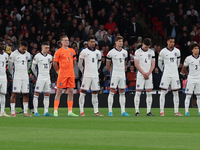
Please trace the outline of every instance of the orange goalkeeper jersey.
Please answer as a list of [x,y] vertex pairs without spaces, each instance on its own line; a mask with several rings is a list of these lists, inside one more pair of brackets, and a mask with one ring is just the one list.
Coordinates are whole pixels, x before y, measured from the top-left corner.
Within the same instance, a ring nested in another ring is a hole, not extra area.
[[62,47],[56,51],[54,57],[54,61],[55,61],[59,63],[59,73],[58,78],[62,78],[75,77],[74,69],[74,65],[73,62],[76,58],[76,54],[74,49],[70,48],[67,49],[67,50]]

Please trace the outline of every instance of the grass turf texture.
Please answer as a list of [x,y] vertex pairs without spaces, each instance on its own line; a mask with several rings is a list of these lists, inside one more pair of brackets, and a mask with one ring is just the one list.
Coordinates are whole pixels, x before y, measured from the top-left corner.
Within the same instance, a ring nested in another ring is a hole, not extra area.
[[[165,110],[165,117],[159,117],[159,109],[152,109],[152,113],[156,115],[155,117],[146,116],[146,108],[140,108],[140,117],[134,117],[134,109],[125,109],[132,117],[120,117],[120,108],[113,108],[113,117],[108,117],[108,108],[100,108],[99,111],[106,116],[102,117],[93,116],[93,108],[85,108],[85,117],[67,117],[67,108],[59,108],[59,117],[43,117],[43,108],[39,108],[40,117],[25,118],[22,114],[17,114],[17,118],[0,118],[0,150],[21,150],[28,149],[30,150],[35,149],[39,150],[50,149],[60,150],[62,149],[73,150],[77,149],[86,150],[91,149],[95,150],[112,149],[116,150],[125,149],[145,149],[159,150],[164,149],[166,150],[171,149],[178,150],[199,149],[200,145],[199,139],[200,135],[200,117],[196,116],[198,115],[197,109],[190,109],[190,117],[175,117],[171,108]],[[79,115],[79,109],[74,107],[73,111]],[[54,110],[51,107],[49,111],[52,115]],[[180,112],[184,113],[184,109],[180,109]],[[7,107],[6,112],[10,111]],[[16,110],[21,111],[18,108]]]

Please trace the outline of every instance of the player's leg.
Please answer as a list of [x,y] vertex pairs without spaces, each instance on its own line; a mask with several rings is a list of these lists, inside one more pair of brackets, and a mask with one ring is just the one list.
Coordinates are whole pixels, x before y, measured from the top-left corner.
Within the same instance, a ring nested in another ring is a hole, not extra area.
[[54,101],[54,116],[58,116],[58,109],[60,101],[61,93],[62,95],[63,88],[59,88],[58,86],[57,90]]
[[113,102],[114,94],[115,94],[118,82],[118,78],[112,77],[111,76],[110,87],[110,92],[108,98],[108,106],[109,112],[108,116],[113,116],[112,108],[113,104]]
[[152,75],[150,75],[148,80],[145,80],[145,84],[146,94],[146,98],[147,112],[147,116],[156,116],[151,113],[152,99],[152,92],[151,94],[153,87]]
[[178,89],[180,89],[180,82],[179,77],[175,78],[170,78],[172,79],[171,82],[171,87],[173,94],[174,108],[174,112],[175,116],[183,116],[179,111],[179,98]]
[[[34,116],[39,117],[40,116],[37,109],[38,107],[38,98],[40,93],[35,91],[34,94],[33,102],[34,110]],[[36,85],[36,87],[37,87],[37,86]],[[35,90],[36,90],[36,89],[35,88]]]
[[28,109],[29,95],[29,80],[24,80],[23,79],[22,84],[21,90],[23,95],[23,100],[24,114],[23,116],[27,117],[31,117],[32,116],[28,113]]
[[195,92],[198,92],[197,89],[195,89],[195,83],[191,82],[193,81],[188,79],[187,82],[185,93],[186,93],[185,104],[185,116],[190,116],[189,111],[189,107],[191,96],[192,95],[194,90],[196,90]]
[[77,115],[72,112],[73,104],[73,93],[75,85],[75,78],[74,77],[70,77],[69,79],[68,77],[67,84],[68,98],[67,105],[68,103],[68,116],[76,116],[74,117],[79,116]]
[[167,95],[167,90],[169,86],[171,79],[167,77],[163,77],[163,75],[160,83],[161,92],[160,95],[160,116],[164,116],[164,110],[165,98],[166,93]]
[[22,82],[19,80],[14,79],[13,81],[12,92],[10,99],[11,114],[12,117],[16,117],[15,112],[15,107],[16,97],[19,92],[20,94]]
[[105,116],[101,114],[98,109],[98,93],[100,89],[99,80],[99,78],[92,78],[91,86],[92,94],[92,102],[94,110],[94,115],[97,116]]
[[0,96],[1,110],[1,115],[0,116],[5,117],[11,117],[5,113],[5,105],[6,101],[5,100],[5,96],[7,92],[7,81],[0,81]]
[[134,99],[135,111],[135,116],[139,116],[139,111],[140,97],[141,93],[144,88],[145,79],[143,78],[137,77],[136,82],[136,91]]
[[120,78],[118,83],[119,93],[119,100],[121,108],[121,116],[130,116],[130,115],[126,113],[125,108],[126,99],[125,94],[126,83],[126,79],[124,78]]
[[83,78],[82,84],[81,85],[81,89],[79,99],[79,104],[80,112],[80,116],[85,116],[84,111],[85,96],[87,92],[87,89],[88,91],[91,84],[91,78]]
[[49,106],[50,96],[51,84],[50,80],[46,80],[48,81],[45,81],[43,90],[44,92],[44,97],[43,101],[44,107],[44,112],[43,116],[52,116],[48,111]]
[[200,80],[194,80],[195,84],[194,93],[196,94],[197,100],[198,112],[198,116],[200,116]]

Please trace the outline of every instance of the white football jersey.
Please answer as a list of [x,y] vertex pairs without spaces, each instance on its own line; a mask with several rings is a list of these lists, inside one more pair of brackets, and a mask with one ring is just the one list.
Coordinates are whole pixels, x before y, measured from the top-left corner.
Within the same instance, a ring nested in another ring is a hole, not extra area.
[[8,60],[8,54],[4,52],[2,53],[4,54],[0,54],[0,80],[7,80],[6,73],[6,64]]
[[[146,51],[145,51],[141,48],[137,50],[136,50],[134,59],[139,61],[139,65],[144,72],[148,72],[150,70],[151,66],[152,59],[153,60],[155,60],[155,54],[153,50],[149,49]],[[144,77],[143,76],[138,70],[137,76],[140,76]]]
[[128,54],[126,50],[122,49],[119,51],[115,48],[113,48],[113,49],[109,51],[107,55],[107,59],[110,59],[112,62],[111,77],[125,77],[125,63],[126,59],[128,56]]
[[200,59],[199,55],[198,58],[196,58],[192,55],[191,55],[187,57],[184,62],[184,66],[189,67],[189,70],[188,79],[200,79]]
[[83,59],[84,61],[84,70],[83,74],[85,74],[82,76],[87,77],[93,77],[98,78],[98,61],[101,61],[101,52],[99,50],[95,49],[94,51],[89,48],[86,48],[82,50],[79,56],[79,59]]
[[177,62],[179,57],[180,59],[180,50],[174,47],[173,50],[170,51],[167,47],[165,48],[163,48],[160,53],[159,56],[159,58],[157,58],[161,61],[164,61],[164,69],[163,76],[168,77],[179,77],[178,70]]
[[50,78],[50,68],[52,61],[52,56],[49,54],[48,53],[45,57],[41,52],[37,54],[36,54],[34,58],[32,63],[36,65],[37,65],[37,77],[38,81],[39,79],[43,79]]
[[13,63],[14,67],[13,75],[13,79],[23,79],[21,80],[26,79],[27,81],[28,75],[28,71],[27,64],[30,60],[30,56],[31,57],[29,52],[26,51],[23,55],[19,50],[15,50],[15,51],[11,53],[9,60],[9,61]]

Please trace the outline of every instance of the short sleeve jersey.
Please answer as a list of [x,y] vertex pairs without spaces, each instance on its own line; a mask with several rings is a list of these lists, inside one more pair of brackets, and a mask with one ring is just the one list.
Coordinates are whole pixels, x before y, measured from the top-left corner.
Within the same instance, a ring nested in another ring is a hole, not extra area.
[[41,79],[50,78],[50,65],[52,62],[52,56],[48,54],[45,56],[40,52],[41,53],[36,54],[34,58],[32,63],[36,65],[37,65],[37,71],[38,77],[37,75],[38,80]]
[[6,76],[6,64],[8,60],[8,54],[4,52],[2,53],[4,54],[0,54],[0,80],[6,80],[7,79]]
[[166,48],[163,48],[160,53],[159,56],[159,58],[157,58],[161,61],[164,61],[164,69],[163,76],[168,77],[179,77],[178,70],[177,62],[179,57],[180,59],[180,50],[174,47],[173,50],[169,50],[166,46]]
[[100,51],[95,49],[96,50],[91,50],[90,48],[86,48],[82,50],[80,54],[79,59],[83,59],[84,61],[84,77],[91,77],[98,78],[98,65],[97,67],[98,61],[101,61],[101,53]]
[[[139,65],[144,72],[148,72],[150,70],[151,66],[152,60],[155,60],[155,54],[153,50],[149,49],[146,51],[145,51],[141,48],[137,50],[136,50],[134,59],[139,61]],[[138,71],[137,75],[143,77],[143,75],[139,72]]]
[[115,48],[113,48],[113,49],[109,51],[107,55],[107,59],[112,61],[111,77],[121,77],[125,78],[125,63],[126,59],[128,56],[128,54],[126,50],[122,49],[119,51]]
[[27,64],[30,60],[31,56],[29,52],[26,51],[25,53],[21,53],[19,50],[15,50],[15,51],[11,53],[9,60],[11,62],[14,64],[13,79],[19,79],[23,80],[28,78],[28,73]]
[[192,55],[189,56],[185,59],[184,64],[185,67],[189,67],[189,70],[188,79],[200,79],[200,59],[199,55],[198,58],[196,58]]
[[70,48],[67,49],[67,50],[62,47],[56,51],[54,57],[54,61],[55,61],[59,63],[59,76],[66,77],[75,77],[74,68],[73,62],[76,58],[76,54],[74,49]]

